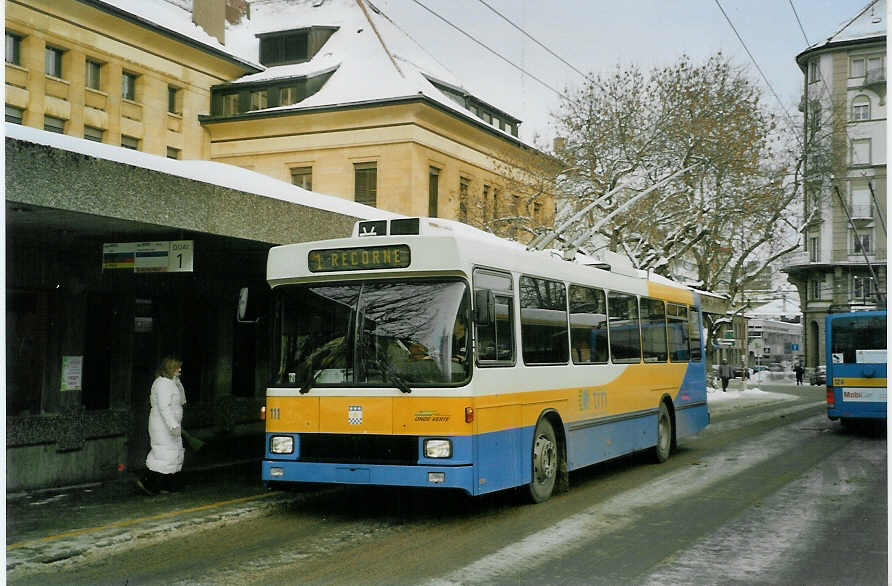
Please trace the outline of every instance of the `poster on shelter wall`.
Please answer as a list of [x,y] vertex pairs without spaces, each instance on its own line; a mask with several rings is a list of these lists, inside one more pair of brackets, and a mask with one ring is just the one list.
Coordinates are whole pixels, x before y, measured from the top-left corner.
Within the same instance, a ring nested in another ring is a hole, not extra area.
[[70,391],[81,390],[82,386],[83,362],[83,356],[62,356],[61,391]]

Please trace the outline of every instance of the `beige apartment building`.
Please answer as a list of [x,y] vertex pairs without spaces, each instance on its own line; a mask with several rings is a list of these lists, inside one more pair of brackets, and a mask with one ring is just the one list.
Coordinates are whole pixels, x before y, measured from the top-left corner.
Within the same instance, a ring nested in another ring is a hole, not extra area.
[[825,364],[824,321],[828,313],[873,309],[886,306],[887,283],[886,100],[886,0],[874,0],[830,37],[808,48],[795,58],[804,76],[804,93],[800,109],[804,112],[804,132],[809,148],[805,171],[807,177],[804,210],[808,222],[802,234],[802,250],[790,258],[783,270],[799,291],[802,308],[805,364],[809,368]]
[[[6,21],[7,479],[9,490],[70,484],[112,477],[144,465],[146,395],[159,357],[172,351],[186,359],[184,382],[190,397],[184,424],[201,435],[248,436],[239,446],[251,446],[270,366],[265,361],[268,336],[261,328],[236,322],[235,309],[241,287],[264,288],[265,254],[271,245],[346,235],[354,220],[396,214],[453,217],[520,240],[553,221],[553,198],[536,171],[551,162],[519,136],[520,120],[473,94],[366,0],[5,0]],[[195,257],[187,272],[144,272],[118,268],[106,255],[106,244],[156,244],[188,242]]]

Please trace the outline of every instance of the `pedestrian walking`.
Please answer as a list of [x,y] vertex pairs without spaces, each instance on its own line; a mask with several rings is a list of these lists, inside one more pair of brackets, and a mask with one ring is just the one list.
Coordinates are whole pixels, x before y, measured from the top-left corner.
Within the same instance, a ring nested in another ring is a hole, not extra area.
[[797,386],[801,386],[803,382],[804,369],[800,363],[797,363],[794,369],[795,377]]
[[719,371],[719,375],[721,379],[722,387],[723,392],[727,392],[727,388],[729,380],[732,376],[733,372],[731,367],[725,359],[720,366]]
[[156,372],[156,378],[151,386],[150,397],[151,408],[148,427],[151,447],[146,459],[146,473],[136,484],[144,492],[151,495],[161,492],[172,492],[176,490],[176,475],[182,468],[184,458],[183,433],[181,424],[186,397],[180,378],[182,371],[182,361],[175,357],[170,356],[163,358]]

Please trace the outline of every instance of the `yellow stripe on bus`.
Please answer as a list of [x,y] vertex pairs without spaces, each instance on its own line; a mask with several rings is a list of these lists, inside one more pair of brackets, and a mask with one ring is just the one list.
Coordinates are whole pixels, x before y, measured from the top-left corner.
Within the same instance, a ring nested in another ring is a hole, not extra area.
[[[555,409],[566,424],[576,421],[587,420],[656,408],[664,394],[674,397],[681,384],[687,363],[630,365],[618,377],[606,384],[466,397],[426,396],[375,397],[360,396],[330,397],[268,397],[266,431],[272,433],[330,433],[420,435],[468,435],[501,431],[534,425],[543,410]],[[465,421],[466,410],[469,406],[474,411],[473,424]]]
[[832,379],[832,386],[859,387],[871,387],[869,388],[883,387],[887,386],[887,378],[841,378],[837,377]]

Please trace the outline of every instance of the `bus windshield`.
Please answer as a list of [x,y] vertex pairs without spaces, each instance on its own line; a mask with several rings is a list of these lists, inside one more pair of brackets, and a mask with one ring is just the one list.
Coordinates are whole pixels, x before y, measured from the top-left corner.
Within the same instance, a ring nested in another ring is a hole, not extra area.
[[467,286],[462,280],[434,280],[388,281],[369,281],[281,286],[276,289],[276,354],[278,361],[272,385],[306,389],[312,386],[380,386],[396,387],[408,393],[410,386],[433,386],[454,385],[466,382],[470,373],[468,357],[469,307]]
[[832,320],[831,349],[833,364],[856,363],[886,363],[886,315],[852,315]]

